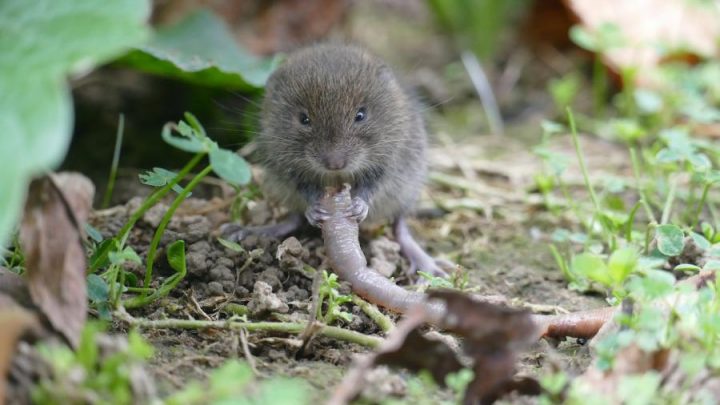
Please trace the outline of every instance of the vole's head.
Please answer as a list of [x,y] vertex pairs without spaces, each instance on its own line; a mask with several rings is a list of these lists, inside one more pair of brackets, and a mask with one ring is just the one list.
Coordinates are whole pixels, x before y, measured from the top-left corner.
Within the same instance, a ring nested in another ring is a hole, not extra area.
[[266,163],[300,178],[310,176],[327,184],[337,184],[377,172],[381,172],[397,148],[401,148],[409,132],[406,128],[411,120],[410,107],[391,70],[378,59],[355,47],[335,45],[320,45],[295,52],[268,80],[262,114],[263,131],[259,141]]

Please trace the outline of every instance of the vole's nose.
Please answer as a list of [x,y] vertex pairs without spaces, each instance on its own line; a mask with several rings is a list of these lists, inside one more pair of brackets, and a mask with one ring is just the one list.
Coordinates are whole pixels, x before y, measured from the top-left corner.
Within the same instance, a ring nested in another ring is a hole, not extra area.
[[335,152],[330,152],[325,154],[322,158],[322,162],[326,169],[331,170],[340,170],[344,169],[347,165],[347,160],[345,155],[341,153]]

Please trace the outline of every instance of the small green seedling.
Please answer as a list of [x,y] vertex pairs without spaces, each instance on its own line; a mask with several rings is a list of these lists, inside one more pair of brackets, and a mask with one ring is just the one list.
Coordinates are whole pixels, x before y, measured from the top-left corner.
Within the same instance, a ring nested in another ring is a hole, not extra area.
[[[317,318],[321,320],[328,325],[333,324],[338,318],[348,322],[352,322],[352,314],[342,311],[342,305],[352,301],[351,296],[340,294],[338,290],[339,286],[337,279],[337,275],[333,273],[329,274],[325,269],[322,274],[323,279],[318,291],[319,297],[318,296]],[[326,309],[324,315],[322,311],[323,303],[326,303]]]

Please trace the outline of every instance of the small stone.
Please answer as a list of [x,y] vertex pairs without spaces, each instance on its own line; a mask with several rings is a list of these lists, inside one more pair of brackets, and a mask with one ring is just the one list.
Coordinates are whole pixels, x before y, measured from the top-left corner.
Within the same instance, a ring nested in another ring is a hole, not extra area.
[[274,312],[287,313],[289,309],[288,305],[282,301],[279,297],[272,292],[272,287],[268,284],[262,281],[257,281],[254,286],[252,297],[247,306],[251,313],[255,316],[262,315],[269,312]]
[[225,266],[220,265],[213,268],[209,271],[209,276],[210,280],[219,281],[234,281],[235,277],[231,269]]
[[263,282],[267,284],[273,288],[278,289],[282,287],[281,277],[283,277],[283,273],[278,269],[274,267],[268,267],[267,269],[261,272],[258,276],[257,280]]
[[308,250],[304,248],[297,238],[291,237],[284,240],[277,248],[276,257],[280,263],[281,268],[291,270],[301,270],[304,265],[304,261],[308,258],[309,254]]
[[222,281],[221,283],[225,292],[228,293],[232,293],[235,289],[235,282],[233,281]]
[[260,201],[249,201],[247,208],[247,218],[249,218],[249,224],[253,226],[266,225],[272,218],[272,212],[267,201],[262,200]]
[[218,266],[224,266],[229,268],[233,268],[235,264],[233,260],[227,257],[221,257],[217,259],[216,264]]
[[201,277],[205,275],[207,271],[208,265],[206,258],[206,254],[199,252],[188,252],[186,255],[186,259],[187,269],[190,274],[196,277]]
[[223,295],[224,293],[224,289],[222,284],[216,281],[211,281],[213,282],[208,283],[208,291],[210,295],[218,296],[219,295]]

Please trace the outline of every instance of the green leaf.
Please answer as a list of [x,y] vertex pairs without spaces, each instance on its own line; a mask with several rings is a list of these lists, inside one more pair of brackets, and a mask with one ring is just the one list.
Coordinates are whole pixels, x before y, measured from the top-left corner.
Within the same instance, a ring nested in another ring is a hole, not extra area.
[[185,244],[184,240],[177,240],[168,246],[167,251],[167,257],[169,265],[178,273],[182,274],[186,274]]
[[151,41],[126,57],[123,61],[132,66],[150,73],[173,77],[199,84],[230,89],[252,90],[262,87],[277,64],[277,59],[259,59],[241,47],[235,40],[233,35],[220,19],[209,11],[201,10],[189,16],[178,24],[160,29]]
[[113,251],[109,252],[108,257],[112,264],[120,265],[128,261],[133,262],[137,264],[142,264],[142,260],[137,254],[131,247],[127,246],[121,252]]
[[569,35],[570,39],[577,45],[580,47],[590,51],[594,51],[598,50],[598,44],[597,40],[588,30],[583,27],[579,25],[575,25],[570,28]]
[[711,244],[704,236],[699,234],[695,232],[690,232],[690,235],[693,241],[697,247],[704,251],[705,251],[711,248]]
[[720,270],[720,261],[718,260],[708,260],[703,267],[703,270],[710,271],[716,271]]
[[132,330],[128,335],[128,348],[130,353],[138,359],[148,359],[152,357],[154,350],[152,345],[148,344],[136,330]]
[[177,175],[177,173],[162,168],[156,167],[151,171],[147,171],[138,175],[141,182],[143,184],[155,187],[163,187],[174,179]]
[[236,395],[242,392],[245,387],[252,382],[253,378],[252,368],[246,363],[235,360],[231,360],[218,369],[212,372],[209,378],[212,393],[218,398],[223,398]]
[[[206,142],[207,138],[203,138],[201,134],[196,131],[184,122],[180,121],[176,126],[171,123],[165,125],[162,130],[161,136],[164,141],[178,149],[191,153],[206,152],[210,149],[212,142]],[[176,129],[180,136],[174,136],[172,130]]]
[[102,234],[96,228],[91,225],[87,223],[84,223],[83,225],[85,232],[88,236],[92,240],[97,243],[101,243],[103,240]]
[[15,71],[20,75],[36,72],[59,77],[70,71],[86,70],[89,66],[112,58],[128,47],[136,45],[144,39],[148,33],[144,23],[149,15],[150,8],[147,0],[118,0],[103,2],[89,2],[85,0],[64,0],[60,2],[53,0],[37,0],[30,2],[23,0],[3,0],[0,4],[0,49],[3,49],[3,59],[0,59],[0,71]]
[[217,238],[217,241],[226,248],[232,251],[237,252],[243,252],[246,250],[238,243],[234,242],[221,238]]
[[98,302],[107,301],[109,296],[109,288],[107,284],[104,279],[99,276],[95,274],[89,274],[87,277],[87,291],[88,297],[91,301]]
[[611,255],[608,264],[609,272],[611,277],[616,285],[620,284],[636,269],[638,261],[638,254],[634,248],[629,247],[617,250]]
[[103,241],[96,246],[95,250],[90,258],[89,263],[89,271],[93,272],[100,268],[106,267],[109,262],[109,253],[117,249],[119,244],[115,238],[111,238]]
[[98,350],[96,338],[99,333],[102,332],[103,328],[102,324],[95,322],[88,322],[84,327],[81,333],[80,341],[76,353],[77,361],[83,366],[86,372],[94,372],[98,358]]
[[308,403],[309,397],[308,388],[304,381],[289,378],[274,378],[263,383],[259,388],[259,392],[255,403],[260,404],[303,405]]
[[572,259],[571,267],[573,272],[584,275],[584,276],[602,284],[608,286],[612,285],[613,281],[603,260],[598,256],[588,253],[583,253],[576,256]]
[[658,250],[663,254],[667,256],[676,256],[681,254],[684,248],[684,233],[679,227],[669,224],[665,224],[657,227],[655,236],[657,243]]
[[0,61],[0,130],[0,159],[3,163],[3,169],[0,173],[0,245],[4,245],[11,228],[18,218],[27,185],[31,177],[57,167],[65,155],[71,139],[72,105],[65,74],[83,71],[120,53],[124,48],[139,44],[149,33],[145,24],[150,9],[148,0],[118,0],[110,2],[89,2],[85,0],[37,0],[29,2],[22,0],[5,0],[0,3],[0,47],[2,54]]
[[661,297],[671,293],[673,290],[675,282],[675,278],[670,272],[659,270],[645,270],[645,274],[641,277],[634,277],[628,284],[628,288],[635,294],[646,299],[653,299]]
[[234,185],[245,185],[251,180],[251,172],[250,167],[246,161],[239,155],[231,151],[219,148],[215,148],[210,151],[209,158],[214,172],[223,179]]
[[656,395],[662,379],[660,374],[653,371],[642,374],[632,375],[625,376],[619,383],[618,392],[623,404],[632,405],[650,405],[657,402],[658,398]]
[[[142,184],[148,185],[154,187],[163,187],[172,181],[177,175],[177,173],[162,168],[156,167],[151,171],[147,171],[138,175],[139,179]],[[182,193],[185,189],[177,184],[172,186],[172,190],[178,194]],[[190,197],[193,193],[188,193],[186,197]]]
[[686,272],[697,272],[701,270],[702,269],[698,266],[693,264],[685,263],[684,264],[680,264],[676,266],[675,266],[673,270],[677,272],[679,271]]
[[647,114],[651,114],[658,113],[663,107],[663,100],[659,94],[650,90],[644,89],[636,89],[633,94],[635,103],[641,112]]
[[713,166],[709,158],[705,154],[699,153],[694,153],[690,155],[689,154],[688,159],[693,168],[694,171],[699,172],[704,172],[708,170]]

